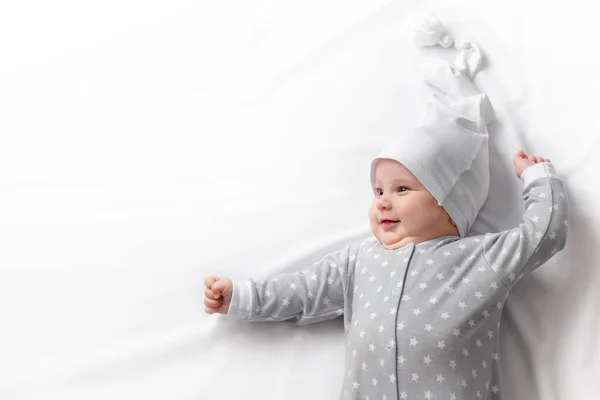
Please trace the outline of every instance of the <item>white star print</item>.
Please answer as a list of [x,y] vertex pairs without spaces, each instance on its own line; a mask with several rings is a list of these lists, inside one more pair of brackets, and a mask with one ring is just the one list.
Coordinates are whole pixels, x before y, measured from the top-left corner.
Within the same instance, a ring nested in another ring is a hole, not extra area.
[[495,395],[499,390],[499,388],[497,386],[493,386],[492,389],[492,391]]
[[415,382],[417,382],[419,378],[419,375],[416,373],[412,373],[412,375],[411,380]]
[[461,300],[458,304],[459,307],[464,310],[465,307],[466,309],[466,303],[462,301]]
[[379,333],[383,332],[384,328],[383,324],[382,326],[381,324],[379,327]]
[[405,360],[406,360],[403,355],[400,355],[398,358],[398,362],[403,365]]
[[451,255],[452,254],[448,251],[444,251],[443,255],[444,253],[444,257],[445,255],[447,257]]
[[372,342],[370,345],[369,343],[369,350],[372,352],[376,351],[375,350],[375,346]]
[[375,386],[377,385],[377,379],[373,378],[375,379],[372,379],[372,385]]
[[556,239],[557,235],[555,232],[552,232],[549,236],[550,239],[552,240]]
[[491,282],[490,285],[493,289],[497,289],[498,288],[498,284],[495,282]]
[[444,349],[445,348],[445,344],[443,340],[442,341],[438,341],[438,343],[437,347],[441,349]]
[[365,336],[365,332],[364,329],[359,332],[361,338],[363,338]]
[[456,337],[460,336],[460,330],[456,328],[453,329],[453,333]]
[[431,324],[426,324],[425,326],[425,330],[429,332],[431,332],[432,328],[433,329]]
[[295,290],[297,287],[295,283],[293,282],[292,281],[289,285],[292,290]]
[[431,357],[429,356],[425,356],[423,362],[428,365],[430,365],[431,361]]
[[450,317],[448,313],[446,312],[445,312],[441,314],[441,317],[446,320]]
[[413,310],[413,314],[416,315],[422,314],[421,313],[421,312],[419,308],[417,308]]
[[455,360],[450,360],[449,366],[454,369],[456,366],[457,365]]
[[410,345],[414,347],[416,347],[418,343],[419,343],[417,339],[413,337],[413,338],[410,339]]
[[437,279],[440,280],[444,279],[445,278],[443,274],[442,273],[438,273],[437,275]]
[[434,261],[432,259],[428,259],[425,263],[428,265],[430,265],[434,264]]
[[481,292],[480,291],[476,291],[478,292],[475,292],[475,296],[479,299],[481,299],[483,296]]
[[287,297],[286,296],[283,300],[283,306],[288,306],[290,303]]
[[365,303],[364,308],[368,308],[370,306],[370,302],[366,302],[368,303]]
[[401,400],[406,400],[408,396],[406,392],[404,390],[401,394]]
[[425,392],[425,398],[428,400],[429,400],[433,397],[432,396],[431,390],[430,392],[429,390]]
[[469,353],[468,349],[464,348],[463,349],[462,354],[466,357],[470,356],[469,355]]
[[396,272],[394,271],[393,270],[390,274],[390,278],[391,277],[395,276]]
[[376,319],[374,318],[378,315],[374,312],[370,314],[370,318],[372,319]]
[[265,295],[268,299],[269,298],[272,296],[272,292],[271,291],[267,289],[265,293]]
[[380,285],[379,287],[378,285],[377,292],[381,292],[383,290],[383,286]]
[[469,319],[469,322],[468,323],[470,327],[474,327],[475,325],[475,323],[473,319]]
[[488,311],[486,310],[484,310],[482,316],[483,314],[484,318],[488,318],[490,315]]
[[365,371],[368,367],[366,363],[364,361],[361,365],[363,371]]
[[388,262],[386,261],[382,262],[381,265],[382,267],[386,267],[388,264]]
[[427,288],[427,284],[425,283],[421,283],[419,286],[421,290],[423,290]]
[[429,303],[436,304],[438,301],[439,300],[435,297],[431,297],[429,301],[431,302]]
[[391,383],[395,383],[396,379],[395,375],[389,375],[390,384]]
[[443,383],[444,379],[445,379],[442,374],[437,374],[437,376],[436,381],[440,383]]
[[380,360],[380,366],[383,367],[385,363],[385,361],[382,357]]
[[397,323],[397,329],[401,331],[403,330],[405,326],[402,320],[398,325]]
[[353,387],[355,390],[359,390],[358,389],[361,384],[357,381],[354,381],[353,383]]
[[455,393],[451,393],[450,396],[450,400],[457,400],[456,394]]
[[418,271],[414,270],[413,269],[410,273],[411,276],[416,276],[418,273]]
[[385,302],[387,302],[389,300],[389,296],[386,295],[383,300]]

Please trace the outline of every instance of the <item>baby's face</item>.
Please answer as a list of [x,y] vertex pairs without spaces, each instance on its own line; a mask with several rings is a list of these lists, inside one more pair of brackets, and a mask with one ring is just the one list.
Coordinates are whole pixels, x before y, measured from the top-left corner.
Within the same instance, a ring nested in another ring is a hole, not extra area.
[[[396,160],[382,159],[377,162],[375,177],[374,199],[369,212],[370,224],[373,234],[387,249],[397,249],[409,243],[418,243],[446,235],[460,235],[453,222],[444,209],[431,194],[409,170]],[[396,222],[383,222],[388,220]]]

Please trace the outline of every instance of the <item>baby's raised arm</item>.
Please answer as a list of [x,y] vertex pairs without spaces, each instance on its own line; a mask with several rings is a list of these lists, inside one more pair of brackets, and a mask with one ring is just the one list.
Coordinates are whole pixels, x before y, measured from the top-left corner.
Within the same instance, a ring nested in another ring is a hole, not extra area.
[[569,204],[563,181],[557,176],[553,166],[548,158],[529,155],[520,150],[513,158],[516,175],[522,179],[524,184],[523,193],[526,208],[522,224],[512,229],[498,233],[485,235],[483,246],[484,257],[490,265],[493,270],[497,272],[506,285],[510,287],[521,277],[532,271],[544,263],[565,247],[568,229]]

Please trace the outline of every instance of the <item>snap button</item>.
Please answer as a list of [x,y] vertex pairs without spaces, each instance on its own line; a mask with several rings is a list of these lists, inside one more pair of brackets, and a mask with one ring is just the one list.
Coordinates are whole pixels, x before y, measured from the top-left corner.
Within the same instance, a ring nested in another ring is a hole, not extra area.
[[385,347],[385,349],[390,350],[393,348],[393,345],[391,341],[387,341],[389,342],[386,342]]
[[393,294],[398,294],[400,293],[400,289],[398,288],[394,288],[392,291]]

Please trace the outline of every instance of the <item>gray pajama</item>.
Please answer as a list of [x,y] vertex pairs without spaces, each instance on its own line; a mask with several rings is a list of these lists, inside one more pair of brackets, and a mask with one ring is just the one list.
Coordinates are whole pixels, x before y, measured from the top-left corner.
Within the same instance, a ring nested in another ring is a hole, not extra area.
[[347,341],[344,380],[339,399],[366,400],[423,399],[427,400],[500,399],[502,392],[498,373],[499,347],[498,334],[502,308],[510,290],[519,279],[545,262],[565,246],[569,212],[568,201],[563,183],[555,174],[552,163],[540,163],[527,168],[522,175],[524,186],[523,193],[526,209],[523,222],[513,229],[498,233],[469,237],[445,236],[417,244],[409,244],[397,250],[387,250],[377,239],[349,244],[302,271],[282,274],[263,281],[248,280],[245,284],[235,283],[229,314],[251,321],[285,321],[299,326],[343,315]]

